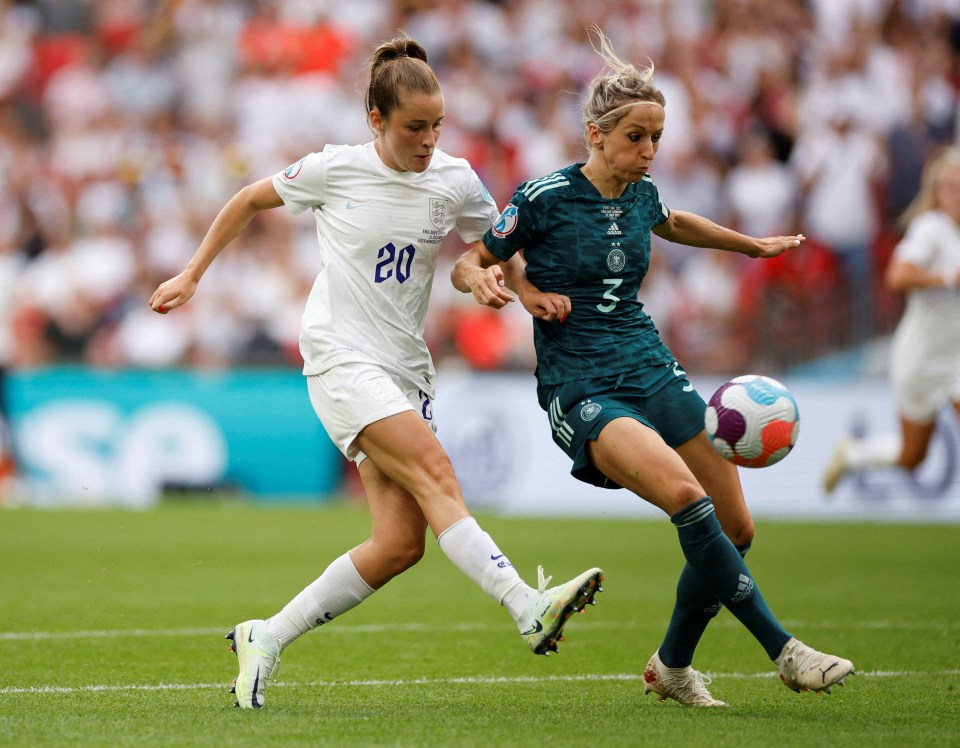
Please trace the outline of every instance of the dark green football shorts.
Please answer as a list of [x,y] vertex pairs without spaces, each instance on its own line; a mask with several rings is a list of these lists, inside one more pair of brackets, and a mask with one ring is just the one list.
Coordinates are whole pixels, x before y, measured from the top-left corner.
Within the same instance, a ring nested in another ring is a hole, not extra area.
[[597,439],[603,428],[614,419],[625,417],[632,418],[655,430],[672,449],[682,445],[698,434],[704,427],[705,402],[686,377],[685,372],[675,363],[644,368],[634,373],[565,383],[559,385],[539,388],[540,403],[548,413],[554,441],[574,462],[570,473],[578,480],[604,488],[621,488],[592,465],[586,451],[587,441]]

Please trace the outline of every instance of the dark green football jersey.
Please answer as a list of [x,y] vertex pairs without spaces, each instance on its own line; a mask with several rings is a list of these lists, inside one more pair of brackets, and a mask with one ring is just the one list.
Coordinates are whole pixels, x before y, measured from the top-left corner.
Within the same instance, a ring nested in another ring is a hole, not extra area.
[[629,186],[621,197],[612,200],[601,196],[576,163],[537,180],[522,183],[492,229],[483,238],[485,246],[502,261],[523,249],[529,278],[542,291],[568,295],[573,309],[564,323],[534,320],[534,339],[538,361],[537,377],[542,386],[633,371],[643,367],[673,362],[674,358],[637,296],[650,263],[650,230],[666,220],[670,212],[660,199],[657,188],[648,176]]

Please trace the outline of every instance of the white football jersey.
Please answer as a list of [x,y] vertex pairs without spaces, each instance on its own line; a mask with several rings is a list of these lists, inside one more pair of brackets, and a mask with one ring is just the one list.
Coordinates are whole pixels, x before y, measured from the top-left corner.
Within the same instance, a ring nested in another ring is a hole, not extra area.
[[[939,288],[933,287],[908,291],[906,309],[893,337],[891,349],[890,374],[900,411],[905,417],[923,423],[933,418],[946,401],[960,397],[960,292],[955,288]],[[909,262],[936,272],[954,275],[960,270],[960,228],[943,212],[932,210],[914,219],[894,253],[895,259]]]
[[[925,288],[908,291],[906,311],[900,325],[906,332],[905,337],[911,339],[910,345],[918,357],[926,360],[928,355],[947,354],[955,359],[960,353],[960,294],[956,288]],[[931,210],[919,216],[912,222],[903,238],[895,249],[894,258],[940,273],[955,277],[960,270],[960,227],[945,214],[937,210]]]
[[477,242],[498,217],[497,206],[467,161],[435,149],[430,166],[422,173],[395,171],[383,164],[372,142],[362,145],[327,145],[321,153],[311,153],[272,178],[275,190],[294,213],[313,210],[323,265],[312,287],[302,319],[300,345],[306,375],[318,374],[344,362],[371,361],[433,391],[435,369],[423,337],[425,317],[442,239],[455,227],[464,243]]

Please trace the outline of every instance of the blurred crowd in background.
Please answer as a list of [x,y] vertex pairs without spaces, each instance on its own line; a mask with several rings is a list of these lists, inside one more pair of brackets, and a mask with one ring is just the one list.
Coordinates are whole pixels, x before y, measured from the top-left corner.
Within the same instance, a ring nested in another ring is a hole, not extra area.
[[[902,229],[897,219],[917,190],[922,163],[935,147],[958,142],[960,2],[949,0],[175,0],[0,0],[0,370],[68,362],[110,367],[298,365],[298,319],[319,262],[313,219],[280,209],[262,214],[216,261],[191,304],[163,317],[146,305],[155,286],[183,268],[219,209],[236,190],[330,144],[369,141],[362,98],[371,47],[403,30],[425,45],[446,94],[446,115],[440,147],[469,160],[502,208],[520,182],[585,158],[579,96],[601,65],[585,29],[596,23],[611,37],[621,58],[656,64],[655,82],[667,98],[666,128],[652,174],[667,205],[696,212],[755,236],[805,233],[808,243],[776,260],[763,262],[658,242],[642,297],[668,343],[689,371],[719,373],[780,369],[866,342],[891,330],[902,302],[882,289],[882,270]],[[444,245],[426,334],[439,366],[533,370],[530,320],[518,303],[494,314],[453,289],[446,274],[463,247],[454,236]]]

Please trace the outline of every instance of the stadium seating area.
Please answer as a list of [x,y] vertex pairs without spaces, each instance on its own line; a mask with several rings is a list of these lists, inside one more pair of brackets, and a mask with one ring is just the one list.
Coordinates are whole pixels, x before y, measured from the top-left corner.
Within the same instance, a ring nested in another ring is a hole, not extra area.
[[[764,262],[659,244],[643,298],[672,348],[692,372],[736,372],[762,366],[770,371],[864,342],[891,329],[901,302],[881,290],[878,278],[900,230],[896,220],[917,189],[921,164],[933,147],[958,141],[960,9],[948,0],[499,0],[74,0],[0,1],[0,369],[69,362],[111,367],[298,365],[298,317],[318,263],[313,220],[279,210],[260,217],[217,262],[192,304],[165,318],[148,311],[152,288],[182,268],[220,206],[238,189],[329,143],[367,140],[362,96],[369,49],[402,29],[424,43],[445,89],[447,112],[441,148],[469,159],[502,207],[518,183],[583,157],[578,95],[600,68],[584,28],[595,23],[607,30],[622,58],[656,62],[656,82],[667,97],[667,128],[653,174],[665,201],[754,234],[806,233],[808,245],[776,261]],[[427,334],[438,363],[484,369],[533,368],[528,320],[519,304],[499,315],[481,309],[446,283],[447,269],[462,247],[452,240],[445,244]]]

